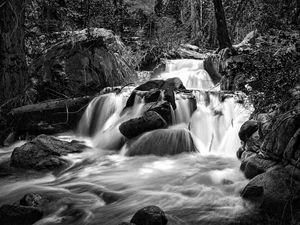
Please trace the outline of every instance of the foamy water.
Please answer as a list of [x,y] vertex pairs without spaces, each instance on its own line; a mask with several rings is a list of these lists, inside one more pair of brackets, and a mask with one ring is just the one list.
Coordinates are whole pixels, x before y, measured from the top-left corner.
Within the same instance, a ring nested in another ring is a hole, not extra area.
[[[137,117],[142,114],[144,104],[142,99],[137,99],[133,108],[123,111],[129,93],[125,92],[121,94],[107,94],[96,98],[90,103],[79,124],[77,133],[57,136],[63,140],[79,139],[85,141],[90,148],[79,154],[71,154],[65,157],[73,163],[70,167],[58,173],[52,173],[24,172],[0,178],[0,204],[17,202],[26,193],[34,192],[39,193],[52,200],[46,204],[44,218],[35,224],[41,225],[50,224],[95,224],[112,225],[129,220],[138,209],[150,205],[157,205],[165,211],[171,224],[216,224],[224,218],[228,220],[246,212],[251,208],[239,195],[239,191],[243,188],[247,181],[239,170],[239,162],[234,155],[240,144],[237,133],[243,122],[247,120],[250,112],[242,105],[235,102],[234,98],[229,98],[221,102],[216,95],[205,91],[215,87],[203,69],[203,62],[196,60],[176,60],[167,65],[168,72],[160,75],[166,79],[172,76],[181,78],[185,86],[196,89],[197,109],[192,115],[189,100],[178,96],[176,101],[177,107],[172,116],[174,125],[167,130],[159,130],[148,132],[139,137],[128,146],[118,128],[123,121]],[[196,152],[161,157],[152,155],[128,157],[128,149],[150,151],[154,148],[158,151],[171,151],[189,147],[193,145],[197,148]],[[9,158],[14,146],[8,148],[0,149],[0,160],[5,161]],[[15,146],[23,144],[18,142]]]

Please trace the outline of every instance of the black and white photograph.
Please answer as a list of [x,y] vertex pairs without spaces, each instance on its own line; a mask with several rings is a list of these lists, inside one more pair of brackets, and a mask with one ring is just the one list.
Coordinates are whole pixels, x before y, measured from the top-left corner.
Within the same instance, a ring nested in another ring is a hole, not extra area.
[[300,225],[300,0],[0,0],[0,225]]

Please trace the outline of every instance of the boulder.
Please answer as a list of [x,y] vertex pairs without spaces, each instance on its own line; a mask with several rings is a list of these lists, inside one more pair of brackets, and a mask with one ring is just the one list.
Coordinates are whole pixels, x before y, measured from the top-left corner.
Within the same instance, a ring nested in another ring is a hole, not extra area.
[[168,221],[166,217],[165,214],[159,207],[155,206],[147,206],[137,211],[134,215],[130,222],[131,223],[133,223],[137,225],[165,225],[169,222]]
[[[261,207],[269,216],[280,219],[284,218],[288,219],[291,207],[296,211],[299,210],[299,204],[295,204],[294,199],[295,201],[295,193],[299,193],[299,185],[296,184],[285,169],[281,168],[277,168],[258,175],[251,180],[242,192],[248,199],[255,198],[259,197],[261,192],[261,188],[252,188],[255,187],[263,187],[263,199]],[[247,191],[251,189],[254,191]]]
[[253,156],[248,158],[242,161],[240,169],[244,172],[246,178],[251,179],[256,176],[267,171],[269,169],[277,165],[278,165],[277,162],[265,158],[261,155],[255,155]]
[[59,140],[53,137],[48,136],[44,135],[40,135],[31,141],[30,141],[23,145],[14,149],[11,156],[11,161],[10,163],[12,167],[27,169],[42,170],[44,169],[49,170],[56,169],[60,169],[69,165],[68,161],[61,157],[71,153],[80,153],[86,147],[80,143],[74,142],[68,142]]
[[128,150],[126,154],[128,156],[147,155],[151,155],[151,154],[159,156],[174,155],[186,152],[195,152],[199,151],[195,148],[190,132],[186,129],[182,128],[175,129],[160,129],[145,133],[136,140],[128,144]]
[[101,28],[89,28],[87,29],[61,33],[61,40],[47,50],[45,55],[32,63],[32,75],[38,77],[39,83],[38,87],[39,97],[45,98],[49,97],[53,98],[53,95],[61,94],[61,98],[63,95],[72,96],[93,95],[106,86],[123,85],[135,81],[137,77],[133,68],[124,60],[126,52],[126,48],[119,37],[115,36],[112,31]]
[[[285,113],[278,117],[276,121],[272,125],[271,130],[266,136],[262,145],[261,150],[263,152],[274,159],[282,159],[285,151],[288,148],[287,152],[285,155],[286,158],[289,159],[294,155],[294,150],[290,150],[298,147],[292,144],[290,145],[294,147],[288,147],[288,145],[291,140],[296,133],[300,126],[300,109],[294,109],[296,110],[291,110]],[[297,150],[296,153],[297,155]]]
[[242,125],[238,134],[240,139],[244,142],[246,142],[251,136],[254,132],[258,130],[258,122],[254,120],[249,120],[247,121]]
[[42,218],[43,214],[39,209],[32,207],[21,206],[11,205],[2,205],[0,208],[0,224],[3,225],[30,225],[34,223]]
[[121,124],[119,128],[120,132],[127,138],[130,139],[135,137],[145,132],[166,127],[167,125],[166,121],[156,112],[152,111],[147,111],[149,112],[145,112],[143,116],[138,118],[131,119]]

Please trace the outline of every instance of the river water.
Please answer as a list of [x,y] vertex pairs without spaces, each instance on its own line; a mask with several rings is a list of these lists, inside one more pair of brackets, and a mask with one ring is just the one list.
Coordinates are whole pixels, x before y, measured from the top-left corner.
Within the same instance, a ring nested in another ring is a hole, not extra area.
[[[180,130],[191,135],[193,141],[199,152],[160,157],[154,155],[127,157],[128,146],[124,144],[124,139],[120,133],[118,127],[121,122],[140,115],[144,104],[142,99],[137,99],[132,109],[124,113],[122,111],[132,87],[128,87],[120,95],[108,94],[95,98],[88,107],[79,124],[76,132],[56,135],[63,140],[70,140],[75,139],[84,141],[90,148],[79,154],[71,154],[65,157],[73,163],[70,167],[58,173],[19,172],[13,175],[0,178],[0,205],[18,201],[24,194],[34,192],[46,196],[50,201],[45,203],[45,217],[34,224],[87,224],[112,225],[129,220],[137,210],[149,205],[157,205],[167,213],[170,224],[219,224],[223,221],[233,219],[252,208],[239,195],[240,190],[244,187],[247,181],[239,170],[239,162],[234,154],[240,145],[238,133],[240,127],[248,118],[251,111],[241,104],[237,103],[237,99],[233,97],[220,101],[218,94],[218,88],[214,86],[209,76],[203,68],[203,62],[198,60],[172,60],[167,64],[166,72],[160,75],[161,78],[179,77],[187,88],[193,90],[197,100],[197,111],[191,115],[188,99],[177,96],[177,108],[173,113],[173,125],[156,140],[151,140],[152,136],[158,135],[150,132],[142,136],[136,141],[138,146],[147,143],[147,148],[158,146],[167,146],[171,149],[182,145],[182,140],[176,136]],[[19,142],[12,146],[0,149],[0,162],[7,160],[15,147],[25,143]]]

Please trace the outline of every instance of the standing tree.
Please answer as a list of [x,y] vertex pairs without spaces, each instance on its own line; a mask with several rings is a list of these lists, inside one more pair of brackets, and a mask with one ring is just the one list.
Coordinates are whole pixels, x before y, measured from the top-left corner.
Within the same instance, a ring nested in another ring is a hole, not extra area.
[[28,77],[24,47],[24,36],[25,4],[25,0],[1,0],[0,3],[0,103],[19,94],[23,91]]
[[229,36],[226,21],[224,9],[222,4],[222,0],[213,0],[215,12],[215,14],[217,25],[217,40],[218,38],[219,47],[218,51],[221,51],[219,50],[229,47],[227,48],[232,48],[232,45]]

